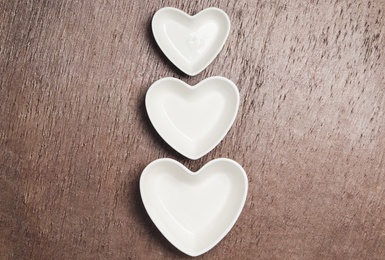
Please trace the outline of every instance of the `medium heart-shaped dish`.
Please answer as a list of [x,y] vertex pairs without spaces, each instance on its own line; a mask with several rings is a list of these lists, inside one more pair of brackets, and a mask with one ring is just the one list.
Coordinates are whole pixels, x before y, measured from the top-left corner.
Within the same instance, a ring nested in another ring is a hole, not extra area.
[[154,82],[147,92],[145,100],[146,107],[149,118],[156,130],[165,141],[178,152],[187,157],[194,160],[199,158],[211,151],[226,135],[234,121],[238,111],[239,101],[239,91],[233,82],[225,78],[217,76],[205,79],[195,86],[191,86],[175,78],[164,78]]
[[178,9],[170,7],[166,7],[157,11],[153,17],[152,22],[152,30],[155,39],[160,48],[170,61],[183,72],[191,76],[196,75],[206,68],[214,59],[218,54],[222,48],[228,36],[230,29],[230,20],[227,14],[219,8],[208,8],[193,16],[191,16]]
[[233,160],[221,158],[208,163],[196,172],[192,172],[176,161],[171,159],[159,159],[152,162],[144,169],[140,178],[140,191],[143,203],[148,214],[162,234],[178,249],[191,256],[197,256],[206,252],[216,245],[231,229],[240,215],[246,199],[248,187],[247,175],[241,166]]

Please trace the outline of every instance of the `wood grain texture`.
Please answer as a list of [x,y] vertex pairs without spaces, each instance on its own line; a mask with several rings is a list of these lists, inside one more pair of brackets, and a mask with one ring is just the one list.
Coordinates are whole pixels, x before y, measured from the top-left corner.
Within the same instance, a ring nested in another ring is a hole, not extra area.
[[[102,1],[42,1],[0,0],[0,259],[188,259],[165,239],[151,222],[141,202],[138,183],[141,172],[148,163],[160,157],[173,158],[195,171],[213,158],[228,157],[242,164],[249,177],[249,191],[244,210],[231,232],[214,248],[199,258],[204,259],[385,259],[385,4],[384,0],[364,1],[257,1],[251,0],[229,1]],[[238,116],[228,135],[212,152],[195,162],[180,156],[159,137],[149,121],[144,108],[144,96],[149,86],[161,77],[172,76],[192,84],[218,74],[233,80],[240,90],[241,102]],[[173,6],[192,14],[210,6],[219,7],[229,14],[232,24],[229,38],[223,50],[208,68],[195,77],[185,76],[168,61],[158,48],[151,33],[150,23],[154,12],[164,6]]]

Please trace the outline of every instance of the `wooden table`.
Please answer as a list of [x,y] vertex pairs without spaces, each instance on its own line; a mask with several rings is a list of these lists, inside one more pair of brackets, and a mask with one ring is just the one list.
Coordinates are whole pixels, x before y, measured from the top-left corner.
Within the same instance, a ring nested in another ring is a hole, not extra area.
[[[244,210],[231,232],[201,259],[385,259],[385,4],[384,0],[364,1],[162,1],[47,1],[0,0],[0,259],[189,259],[164,238],[149,218],[141,201],[138,182],[143,168],[155,159],[164,157],[176,159],[194,172],[214,158],[227,157],[240,163],[246,170],[249,181],[249,191]],[[196,161],[184,158],[167,145],[156,132],[148,119],[144,105],[144,95],[153,82],[164,77],[176,77],[192,85],[217,74],[231,79],[240,89],[241,102],[237,118],[228,135],[211,153]],[[233,26],[223,50],[209,67],[197,76],[188,77],[173,66],[156,45],[151,30],[151,20],[154,13],[163,6],[174,6],[192,15],[209,6],[217,6],[229,14]]]

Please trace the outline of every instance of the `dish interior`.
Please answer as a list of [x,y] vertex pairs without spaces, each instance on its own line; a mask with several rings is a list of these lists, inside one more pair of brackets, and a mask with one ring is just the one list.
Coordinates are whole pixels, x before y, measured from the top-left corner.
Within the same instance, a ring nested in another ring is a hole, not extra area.
[[[214,90],[208,91],[208,89],[201,90],[201,93],[196,93],[192,91],[182,91],[184,90],[179,88],[172,90],[166,92],[162,103],[165,115],[166,115],[169,122],[178,132],[193,143],[201,141],[220,121],[225,109],[225,94]],[[190,95],[185,92],[192,92]]]
[[219,30],[218,26],[215,22],[209,21],[205,23],[200,22],[192,28],[187,27],[184,25],[174,20],[168,20],[164,25],[164,29],[167,39],[170,41],[171,45],[187,63],[192,64],[208,53],[216,43],[214,41]]

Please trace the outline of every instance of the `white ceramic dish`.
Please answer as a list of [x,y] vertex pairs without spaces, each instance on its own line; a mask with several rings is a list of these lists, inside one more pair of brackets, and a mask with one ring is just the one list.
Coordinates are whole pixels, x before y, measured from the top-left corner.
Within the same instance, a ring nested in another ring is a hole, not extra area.
[[230,29],[230,20],[227,14],[219,8],[208,8],[193,16],[191,16],[178,9],[170,7],[165,7],[156,12],[152,20],[152,29],[156,42],[167,57],[172,62],[181,70],[188,75],[193,76],[199,73],[207,67],[219,53],[223,46],[228,36]]
[[192,172],[176,161],[171,159],[159,159],[152,162],[143,170],[140,180],[140,192],[145,207],[150,217],[162,234],[178,249],[191,256],[197,256],[206,252],[216,245],[231,229],[240,215],[246,199],[248,187],[247,175],[241,166],[233,160],[223,158],[214,160],[208,163],[197,172]]
[[174,78],[164,78],[157,81],[151,86],[147,92],[145,102],[148,115],[153,125],[163,139],[178,152],[187,157],[194,160],[199,158],[206,154],[210,151],[223,139],[233,123],[238,111],[239,101],[239,92],[234,83],[227,79],[222,77],[212,77],[204,80],[194,86],[190,86],[182,81]]

